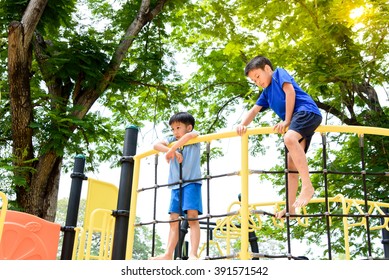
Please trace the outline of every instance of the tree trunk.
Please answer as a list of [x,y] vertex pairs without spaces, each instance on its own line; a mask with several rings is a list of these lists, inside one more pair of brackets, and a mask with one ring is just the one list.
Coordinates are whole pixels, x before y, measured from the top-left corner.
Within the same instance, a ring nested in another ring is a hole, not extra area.
[[[33,130],[30,126],[33,120],[33,105],[31,100],[30,77],[32,58],[32,50],[31,41],[36,27],[46,6],[48,0],[31,0],[28,5],[20,23],[15,21],[10,23],[8,37],[8,74],[12,127],[14,176],[19,179],[15,189],[17,197],[18,206],[30,213],[39,212],[37,216],[53,220],[52,214],[42,213],[45,211],[32,211],[32,205],[38,206],[37,209],[43,209],[44,205],[50,204],[51,199],[47,200],[48,194],[53,195],[53,191],[50,191],[50,187],[42,193],[42,187],[35,190],[34,178],[38,172],[34,173],[34,161]],[[47,182],[52,182],[51,190],[52,189],[58,176],[54,173],[52,179],[47,178]],[[22,194],[29,194],[24,197]],[[58,169],[59,162],[56,163]],[[19,183],[21,178],[23,183]],[[47,199],[37,199],[38,197]]]
[[54,222],[58,195],[60,172],[62,157],[58,156],[54,151],[50,151],[42,155],[38,160],[34,159],[33,135],[33,131],[30,126],[33,120],[33,105],[31,100],[30,83],[30,73],[32,57],[32,51],[31,44],[26,45],[25,39],[24,26],[18,22],[12,22],[9,27],[8,70],[10,89],[10,97],[12,124],[13,152],[15,169],[14,174],[17,177],[22,178],[24,182],[15,186],[16,196],[16,201],[21,209],[26,212]]
[[24,29],[22,24],[18,22],[12,22],[9,27],[8,65],[8,74],[12,124],[13,151],[15,171],[15,176],[24,178],[25,183],[16,187],[19,189],[23,189],[30,185],[31,181],[31,173],[33,153],[32,136],[33,132],[29,125],[33,119],[33,109],[30,94],[30,79],[29,75],[30,71],[32,53],[30,47],[24,45]]
[[32,176],[30,187],[28,189],[24,188],[19,188],[17,195],[17,202],[26,212],[50,221],[54,221],[55,217],[57,204],[60,174],[62,163],[62,157],[57,156],[54,152],[49,152],[40,158],[35,167],[36,170]]

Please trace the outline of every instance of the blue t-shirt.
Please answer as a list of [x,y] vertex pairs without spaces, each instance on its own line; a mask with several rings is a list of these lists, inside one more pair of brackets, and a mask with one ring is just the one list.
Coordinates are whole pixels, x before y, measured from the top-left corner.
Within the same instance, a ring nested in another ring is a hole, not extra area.
[[[196,143],[194,144],[186,145],[182,147],[182,149],[176,151],[181,152],[183,156],[182,167],[182,178],[184,181],[188,180],[199,179],[201,178],[200,161],[200,143]],[[180,167],[178,162],[175,157],[174,160],[170,161],[170,164],[168,180],[168,184],[174,183],[180,181]],[[178,140],[174,136],[166,137],[166,142],[169,144]],[[197,183],[201,184],[202,180],[197,181],[184,183],[183,182],[183,186],[193,183]],[[179,189],[179,184],[169,186],[169,188],[174,189]]]
[[256,105],[261,106],[265,109],[270,108],[283,120],[285,120],[286,109],[285,105],[286,105],[285,93],[282,88],[284,83],[288,83],[292,84],[296,94],[295,101],[295,105],[293,113],[301,111],[305,111],[314,113],[321,116],[320,110],[316,104],[310,96],[298,86],[293,77],[285,70],[281,68],[277,68],[273,73],[272,78],[272,82],[268,87],[264,89],[262,93],[256,102]]

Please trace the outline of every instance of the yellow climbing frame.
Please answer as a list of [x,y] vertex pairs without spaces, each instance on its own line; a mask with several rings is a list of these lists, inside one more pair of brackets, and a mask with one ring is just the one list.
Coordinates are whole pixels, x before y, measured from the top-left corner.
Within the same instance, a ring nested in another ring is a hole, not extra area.
[[[327,200],[329,207],[333,212],[342,213],[344,216],[337,219],[342,219],[343,225],[344,242],[345,248],[345,259],[350,260],[349,234],[349,229],[353,227],[362,226],[366,226],[366,217],[360,217],[365,215],[364,206],[366,201],[355,199],[349,199],[340,194],[333,197],[329,197]],[[227,248],[227,256],[229,253],[229,249],[230,239],[241,238],[241,227],[239,226],[242,222],[239,210],[237,213],[224,218],[217,221],[213,231],[213,237],[226,240]],[[269,202],[253,203],[248,206],[250,217],[248,231],[261,231],[264,216],[261,212],[261,208],[268,207],[273,207],[275,212],[280,211],[282,205],[285,205],[285,201],[267,201]],[[386,215],[381,208],[389,208],[389,203],[368,201],[368,215]],[[304,227],[309,227],[310,220],[307,216],[306,208],[302,207],[302,216],[296,218],[297,224]],[[385,217],[383,222],[379,225],[374,226],[370,226],[370,230],[378,230],[384,228],[389,231],[389,218]],[[286,221],[285,219],[277,219],[272,216],[271,218],[275,228],[284,228]],[[240,202],[236,201],[231,203],[227,210],[228,213],[233,213],[235,208],[240,208]],[[326,202],[325,198],[314,198],[310,200],[309,204],[321,203],[322,204]],[[353,215],[358,216],[352,219],[358,219],[359,222],[349,223],[349,217],[353,217]],[[330,224],[333,218],[330,216]],[[315,221],[318,220],[316,216]]]
[[[249,242],[247,237],[249,232],[249,219],[250,215],[248,199],[249,195],[248,181],[249,173],[248,159],[249,137],[251,135],[266,134],[271,134],[275,133],[272,127],[259,127],[255,128],[249,128],[245,134],[241,138],[241,167],[240,171],[241,181],[241,207],[240,212],[241,228],[240,232],[241,236],[241,250],[238,257],[243,260],[247,260],[250,259]],[[325,134],[330,132],[356,134],[361,137],[366,134],[386,136],[389,136],[389,129],[374,127],[350,126],[335,126],[329,125],[327,126],[319,126],[316,130],[317,133]],[[150,150],[143,153],[138,154],[134,156],[134,172],[132,190],[129,223],[130,225],[134,225],[136,216],[137,200],[139,181],[140,166],[141,160],[158,153],[156,150]],[[225,132],[203,135],[190,140],[186,145],[202,142],[210,142],[216,140],[235,137],[241,137],[234,131],[228,131],[230,132]],[[126,259],[132,259],[132,255],[134,238],[134,227],[130,226],[128,231],[127,242]],[[348,229],[349,225],[344,225],[347,227],[345,239],[348,239]],[[388,223],[386,218],[386,228]]]

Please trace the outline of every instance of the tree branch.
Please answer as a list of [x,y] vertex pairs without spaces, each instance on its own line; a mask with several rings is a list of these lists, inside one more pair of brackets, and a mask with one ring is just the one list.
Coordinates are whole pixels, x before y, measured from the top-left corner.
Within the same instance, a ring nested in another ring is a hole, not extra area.
[[[161,0],[157,2],[155,7],[150,11],[150,0],[143,0],[140,7],[138,14],[128,28],[116,50],[112,58],[105,76],[105,81],[107,82],[112,81],[129,49],[136,37],[144,26],[148,23],[152,21],[154,17],[160,13],[164,5],[168,0]],[[106,84],[102,84],[105,90]]]
[[[48,88],[49,94],[53,97],[59,97],[62,101],[69,102],[69,98],[71,91],[73,87],[73,84],[69,78],[64,80],[52,74],[52,72],[48,70],[51,66],[48,61],[51,55],[50,53],[47,53],[47,45],[51,43],[44,42],[44,39],[38,31],[35,32],[35,37],[32,41],[34,51],[36,59],[44,80]],[[56,108],[64,110],[64,106],[59,106],[58,99],[56,98],[52,98],[52,108]]]
[[317,15],[316,15],[309,9],[305,3],[305,1],[297,0],[295,1],[298,3],[306,10],[313,20],[314,23],[317,29],[321,28],[319,27]]
[[315,101],[319,108],[335,116],[339,119],[346,124],[351,125],[357,125],[357,121],[354,119],[349,118],[342,112],[336,108],[332,106],[317,100],[315,100]]
[[26,9],[23,15],[21,22],[24,28],[24,44],[25,48],[28,48],[32,39],[35,29],[39,22],[47,4],[48,0],[30,0]]
[[383,113],[383,110],[379,102],[378,96],[376,91],[375,90],[368,82],[365,82],[362,84],[353,85],[353,87],[358,96],[363,100],[370,109],[374,111],[379,113]]
[[158,0],[153,9],[150,6],[150,0],[143,0],[140,6],[138,13],[133,21],[128,28],[112,57],[107,69],[98,85],[92,89],[88,89],[80,95],[75,105],[80,106],[81,110],[77,110],[72,114],[80,119],[84,117],[94,103],[107,88],[116,75],[123,60],[127,54],[130,47],[138,34],[145,25],[153,20],[153,18],[161,12],[165,4],[168,0]]
[[231,98],[219,108],[218,113],[217,111],[216,117],[208,129],[206,133],[210,133],[214,131],[213,128],[219,120],[220,118],[220,116],[224,109],[233,101],[241,97],[241,96],[238,95]]

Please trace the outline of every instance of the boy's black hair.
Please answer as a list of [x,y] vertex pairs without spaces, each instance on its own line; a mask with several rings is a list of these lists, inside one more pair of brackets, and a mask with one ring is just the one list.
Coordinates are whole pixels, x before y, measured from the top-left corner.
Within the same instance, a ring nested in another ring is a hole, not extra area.
[[195,120],[193,116],[190,114],[186,112],[180,112],[175,114],[170,118],[169,122],[169,126],[170,125],[175,122],[180,122],[186,125],[192,125],[192,128],[194,128],[195,124]]
[[250,71],[255,69],[259,69],[259,68],[264,70],[265,66],[268,65],[269,65],[272,70],[274,70],[272,64],[269,59],[263,56],[259,55],[255,57],[248,62],[245,68],[245,76],[249,76],[248,75]]

